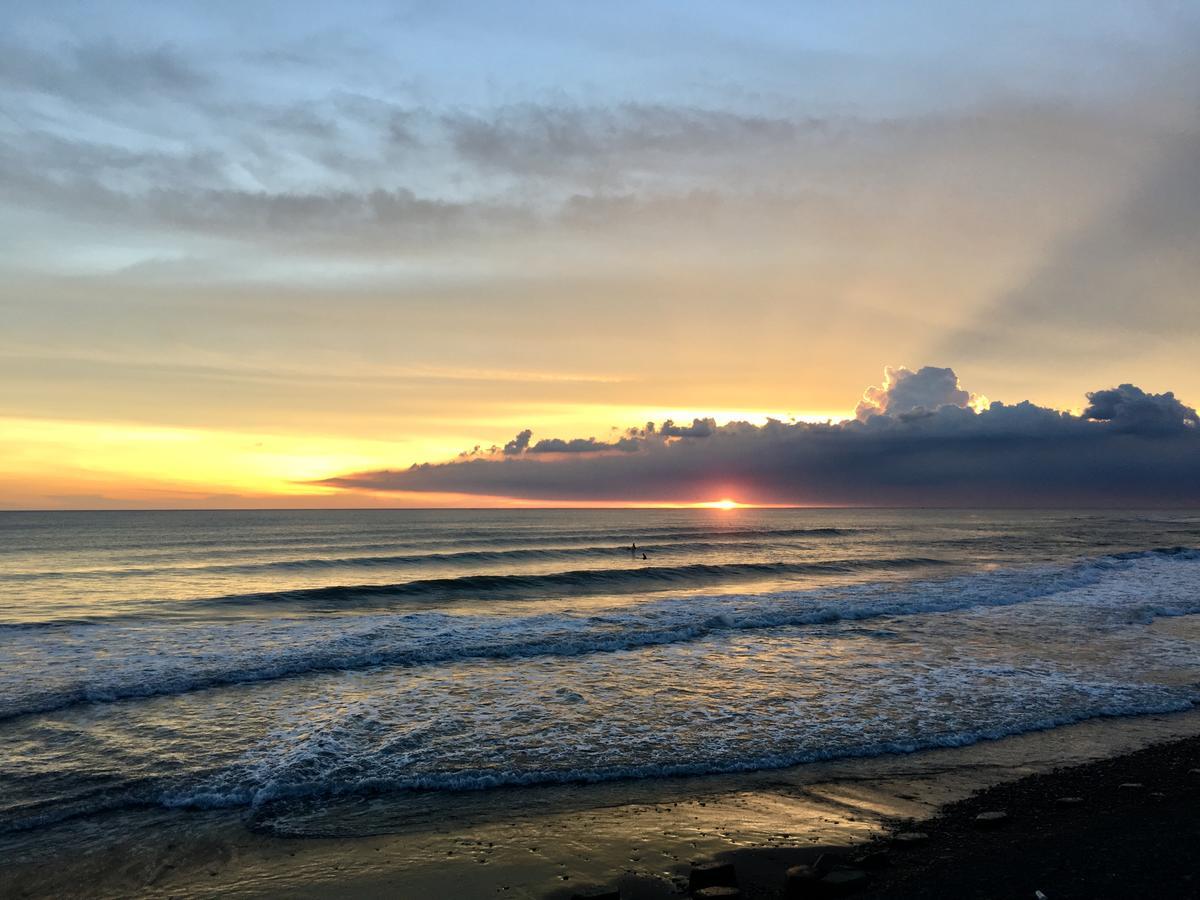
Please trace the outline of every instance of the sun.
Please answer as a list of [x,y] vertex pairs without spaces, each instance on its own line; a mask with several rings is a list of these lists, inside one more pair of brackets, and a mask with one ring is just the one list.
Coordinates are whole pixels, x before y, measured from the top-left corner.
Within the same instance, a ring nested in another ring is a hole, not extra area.
[[739,508],[743,505],[730,498],[725,498],[718,500],[705,502],[697,504],[700,508],[708,508],[726,510],[730,510]]

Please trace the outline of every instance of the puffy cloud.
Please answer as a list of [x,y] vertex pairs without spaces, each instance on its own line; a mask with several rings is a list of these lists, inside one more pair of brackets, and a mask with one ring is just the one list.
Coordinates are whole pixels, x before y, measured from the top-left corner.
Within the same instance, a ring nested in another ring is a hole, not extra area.
[[701,419],[696,417],[690,425],[686,426],[676,425],[671,419],[665,420],[658,432],[665,437],[707,437],[713,434],[717,427],[714,419],[710,418]]
[[933,412],[944,406],[966,407],[974,399],[970,393],[960,388],[957,377],[952,369],[926,366],[914,372],[904,367],[889,367],[885,368],[883,387],[868,387],[856,410],[856,417],[862,422],[874,415],[888,415],[899,416],[924,412]]
[[868,415],[838,423],[768,422],[762,425],[697,419],[689,426],[664,425],[630,429],[619,441],[545,439],[518,453],[495,453],[452,462],[416,465],[406,470],[353,473],[323,482],[336,487],[382,491],[451,492],[548,500],[695,502],[728,495],[744,502],[843,505],[1189,505],[1200,502],[1200,432],[1195,411],[1168,394],[1149,394],[1131,385],[1091,393],[1089,408],[1080,416],[1030,403],[993,403],[977,412],[952,370],[928,367],[915,371],[891,369],[883,387],[867,393]]
[[1196,410],[1185,405],[1175,398],[1174,393],[1150,394],[1131,384],[1122,384],[1115,388],[1087,393],[1089,404],[1082,415],[1091,419],[1109,422],[1114,428],[1127,432],[1145,433],[1178,431],[1182,429],[1196,427],[1198,419]]
[[599,441],[593,437],[585,439],[576,439],[566,440],[555,438],[540,440],[529,449],[530,453],[542,454],[549,453],[592,453],[616,450],[626,452],[637,449],[636,444],[627,440],[611,443]]
[[505,444],[502,451],[503,455],[519,455],[523,453],[528,449],[532,435],[531,429],[525,429],[517,434],[514,439]]

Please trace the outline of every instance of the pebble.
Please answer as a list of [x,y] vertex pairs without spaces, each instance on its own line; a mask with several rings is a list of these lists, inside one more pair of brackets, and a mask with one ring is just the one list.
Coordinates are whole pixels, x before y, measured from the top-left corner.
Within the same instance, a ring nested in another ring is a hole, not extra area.
[[928,841],[929,837],[925,832],[900,832],[893,835],[893,841],[903,844],[916,844]]
[[856,867],[868,870],[875,870],[884,868],[888,866],[890,862],[890,856],[886,850],[879,850],[856,857],[852,861]]
[[866,887],[869,880],[867,874],[861,870],[842,868],[831,872],[820,879],[819,884],[825,896],[844,896]]
[[1139,790],[1144,787],[1144,783],[1130,782],[1119,784],[1119,789]]
[[841,897],[854,893],[867,885],[869,878],[865,871],[845,866],[840,866],[827,872],[822,872],[814,865],[798,865],[787,869],[785,884],[785,896],[793,900],[816,900],[820,898]]
[[735,869],[732,864],[712,862],[694,866],[690,871],[688,884],[689,890],[694,893],[704,888],[711,887],[736,887],[737,883]]
[[1003,811],[986,811],[975,816],[974,821],[977,826],[985,828],[998,826],[1005,823],[1009,818],[1007,812]]
[[813,866],[801,864],[790,867],[786,870],[785,883],[790,892],[794,892],[798,888],[816,880],[819,875]]
[[701,900],[738,900],[741,896],[740,892],[737,887],[725,886],[710,886],[693,892],[692,897]]
[[1075,805],[1083,802],[1083,798],[1076,796],[1059,797],[1056,802],[1063,805]]

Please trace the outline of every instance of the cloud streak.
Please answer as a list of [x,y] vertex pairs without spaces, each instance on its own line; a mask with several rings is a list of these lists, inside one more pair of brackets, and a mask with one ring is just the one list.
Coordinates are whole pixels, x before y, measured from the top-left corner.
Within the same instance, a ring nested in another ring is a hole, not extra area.
[[544,439],[535,443],[529,430],[499,450],[469,455],[453,462],[417,464],[408,469],[353,473],[321,482],[327,486],[350,490],[460,493],[558,501],[699,502],[730,495],[743,502],[837,505],[1186,505],[1200,502],[1200,431],[1196,412],[1169,393],[1153,394],[1128,384],[1092,392],[1082,416],[1025,402],[1010,405],[995,401],[977,412],[951,369],[928,367],[918,370],[888,369],[883,387],[868,389],[855,420],[821,424],[770,420],[765,425],[699,419],[685,428],[669,423],[630,429],[617,441]]

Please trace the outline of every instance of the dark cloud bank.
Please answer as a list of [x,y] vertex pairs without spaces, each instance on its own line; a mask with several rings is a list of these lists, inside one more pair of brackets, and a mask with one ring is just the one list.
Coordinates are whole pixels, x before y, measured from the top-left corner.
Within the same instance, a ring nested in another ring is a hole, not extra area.
[[773,421],[761,425],[700,419],[683,426],[670,422],[631,429],[613,441],[535,439],[527,429],[503,447],[472,451],[451,462],[419,464],[405,470],[354,473],[325,481],[333,487],[379,491],[450,492],[541,500],[687,502],[733,497],[743,502],[848,505],[1121,505],[1178,506],[1200,504],[1200,429],[1196,412],[1170,393],[1151,394],[1129,383],[1087,394],[1087,406],[1079,416],[1029,403],[988,403],[962,389],[952,369],[927,367],[917,370],[889,369],[882,387],[868,388],[853,420],[825,424]]

